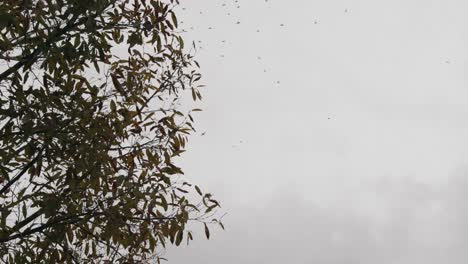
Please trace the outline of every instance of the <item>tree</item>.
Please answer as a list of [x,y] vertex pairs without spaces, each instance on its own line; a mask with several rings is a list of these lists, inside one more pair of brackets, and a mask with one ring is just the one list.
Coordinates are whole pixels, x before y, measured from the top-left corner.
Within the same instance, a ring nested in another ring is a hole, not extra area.
[[184,152],[188,135],[194,131],[192,114],[199,109],[183,110],[181,103],[186,94],[194,100],[201,100],[198,81],[201,77],[191,51],[187,52],[178,30],[178,24],[174,9],[179,4],[176,0],[4,0],[0,4],[0,261],[7,263],[143,263],[160,260],[159,249],[169,242],[178,245],[184,240],[190,241],[194,236],[187,226],[191,219],[201,221],[208,238],[209,234],[207,223],[218,222],[213,217],[213,210],[220,205],[210,194],[201,192],[200,188],[181,180],[182,170],[175,163],[175,159]]

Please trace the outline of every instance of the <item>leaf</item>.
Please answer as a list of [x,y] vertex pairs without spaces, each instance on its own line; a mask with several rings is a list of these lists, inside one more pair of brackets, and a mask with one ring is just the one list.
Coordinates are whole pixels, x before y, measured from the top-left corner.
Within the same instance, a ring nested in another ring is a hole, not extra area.
[[73,232],[71,227],[70,225],[67,229],[67,233],[68,239],[70,243],[72,242],[74,237]]
[[74,40],[74,45],[76,49],[80,44],[81,40],[81,39],[80,35],[77,35]]
[[210,232],[206,223],[204,223],[205,234],[208,240],[210,237]]
[[197,98],[197,96],[196,92],[194,88],[191,89],[192,93],[192,97],[195,102]]
[[23,217],[26,217],[27,213],[27,208],[25,203],[23,203],[22,211]]
[[210,212],[215,208],[217,207],[217,205],[213,205],[213,206],[208,207],[206,211],[205,212],[205,213],[209,213]]
[[9,12],[3,9],[5,8],[1,8],[0,11],[0,28],[7,27],[9,24],[14,22],[15,20],[15,16],[11,15],[13,14],[7,13]]
[[85,250],[84,251],[85,255],[88,255],[89,253],[89,243],[86,243],[85,246]]
[[18,199],[21,199],[26,191],[28,189],[26,188],[22,189],[18,194]]
[[156,247],[156,242],[155,238],[151,235],[149,235],[149,248],[151,251],[155,251],[154,250]]
[[195,189],[197,193],[201,196],[202,196],[202,193],[200,189],[197,185],[195,185]]
[[181,242],[183,239],[183,230],[179,230],[176,236],[176,238],[175,242],[176,246],[179,246]]
[[178,27],[178,23],[177,18],[174,12],[171,11],[171,18],[173,23],[176,28]]
[[166,212],[168,209],[168,204],[166,198],[162,195],[159,197],[161,198],[161,202],[160,204]]
[[111,74],[111,78],[114,85],[114,86],[119,93],[123,96],[125,96],[126,95],[122,86],[121,83],[120,83],[115,75],[116,74]]
[[98,74],[99,72],[100,74],[100,69],[98,64],[97,61],[93,61],[93,64]]
[[113,112],[117,111],[116,110],[116,105],[114,101],[115,100],[111,100],[110,105],[112,113]]
[[182,37],[179,37],[179,40],[180,50],[183,50],[185,45]]

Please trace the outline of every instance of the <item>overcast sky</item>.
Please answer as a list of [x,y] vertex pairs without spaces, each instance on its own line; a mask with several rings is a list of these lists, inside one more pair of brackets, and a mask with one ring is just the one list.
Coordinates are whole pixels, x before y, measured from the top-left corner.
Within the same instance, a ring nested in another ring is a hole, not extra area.
[[226,232],[217,231],[209,242],[200,235],[190,246],[167,251],[170,263],[238,264],[243,263],[393,264],[436,263],[465,264],[468,260],[468,105],[467,69],[468,2],[459,0],[337,0],[238,0],[185,0],[179,12],[187,41],[194,40],[200,49],[197,54],[204,78],[202,113],[197,116],[197,129],[206,135],[194,135],[181,164],[190,179],[218,198],[227,214],[224,219]]

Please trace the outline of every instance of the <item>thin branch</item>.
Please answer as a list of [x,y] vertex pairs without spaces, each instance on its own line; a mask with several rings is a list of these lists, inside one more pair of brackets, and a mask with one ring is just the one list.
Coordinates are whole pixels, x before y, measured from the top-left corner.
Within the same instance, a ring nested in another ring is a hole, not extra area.
[[38,154],[24,167],[23,168],[20,172],[5,185],[0,190],[0,195],[3,194],[15,183],[35,164],[42,156],[42,152],[44,151],[45,147],[44,145],[40,150]]
[[4,80],[10,75],[18,71],[22,67],[36,60],[38,55],[42,53],[44,49],[48,47],[52,43],[56,41],[63,35],[73,28],[77,26],[86,22],[87,18],[85,17],[81,18],[79,21],[75,21],[78,19],[78,15],[75,15],[65,27],[61,29],[57,29],[43,44],[38,46],[31,54],[25,56],[21,59],[15,64],[11,67],[0,74],[0,81]]

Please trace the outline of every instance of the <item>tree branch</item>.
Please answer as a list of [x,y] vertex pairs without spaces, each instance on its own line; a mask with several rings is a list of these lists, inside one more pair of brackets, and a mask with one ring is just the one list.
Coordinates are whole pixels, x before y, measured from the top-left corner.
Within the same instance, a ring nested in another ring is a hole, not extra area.
[[20,172],[5,185],[0,190],[0,195],[4,194],[7,190],[23,176],[34,164],[35,163],[41,158],[43,150],[45,149],[45,146],[43,146],[40,150],[38,154],[24,167],[23,168]]
[[52,43],[58,40],[58,38],[65,34],[71,29],[85,22],[87,18],[85,16],[77,22],[78,15],[73,16],[70,21],[65,27],[61,28],[63,29],[58,29],[53,33],[51,35],[43,44],[38,46],[32,53],[24,57],[11,67],[0,74],[0,81],[4,80],[10,75],[18,71],[22,67],[26,65],[35,61],[37,56],[42,53],[43,49],[47,47]]

